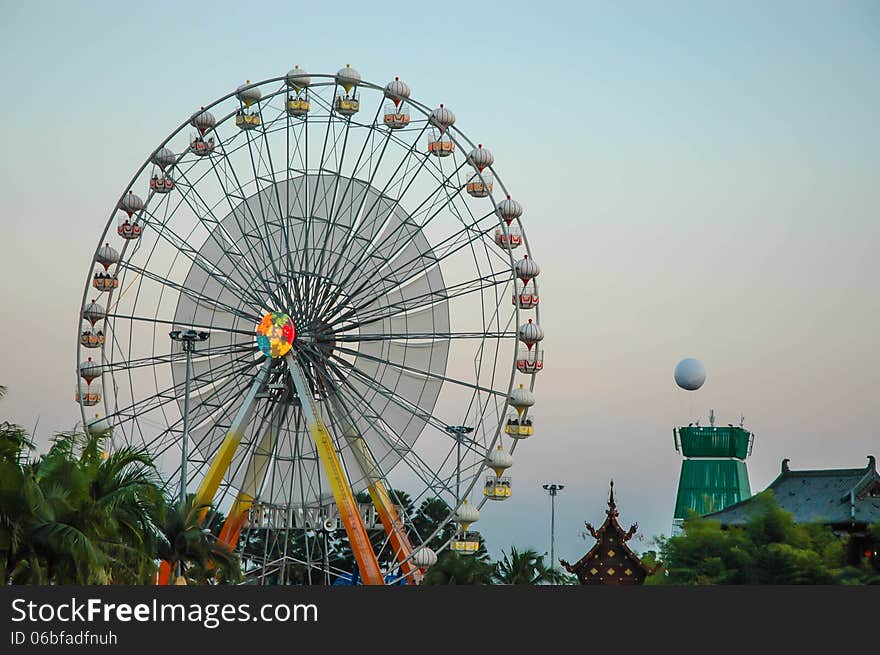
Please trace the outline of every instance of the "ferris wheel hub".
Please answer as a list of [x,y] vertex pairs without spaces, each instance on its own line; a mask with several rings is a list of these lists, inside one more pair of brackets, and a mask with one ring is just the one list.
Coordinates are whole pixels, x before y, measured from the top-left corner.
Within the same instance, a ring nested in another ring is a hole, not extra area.
[[268,357],[277,358],[285,356],[290,350],[296,337],[296,329],[293,321],[287,314],[279,312],[268,312],[256,328],[258,348]]

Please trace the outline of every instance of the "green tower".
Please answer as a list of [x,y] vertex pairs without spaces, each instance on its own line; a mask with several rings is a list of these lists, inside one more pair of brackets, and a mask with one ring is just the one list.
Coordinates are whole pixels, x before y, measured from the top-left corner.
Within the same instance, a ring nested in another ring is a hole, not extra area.
[[685,457],[682,464],[674,513],[673,534],[677,534],[691,511],[701,515],[721,510],[733,504],[749,498],[751,494],[745,459],[751,455],[754,437],[752,433],[741,426],[718,427],[714,425],[714,412],[710,412],[710,426],[691,425],[674,429],[675,449]]

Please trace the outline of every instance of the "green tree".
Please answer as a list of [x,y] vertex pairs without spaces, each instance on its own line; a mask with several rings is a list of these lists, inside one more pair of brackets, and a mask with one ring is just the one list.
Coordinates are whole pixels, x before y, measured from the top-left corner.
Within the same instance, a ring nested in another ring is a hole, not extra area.
[[[209,528],[203,525],[203,516],[212,509],[208,506],[196,504],[194,494],[189,494],[185,502],[178,501],[168,509],[162,527],[162,536],[158,548],[158,556],[169,563],[174,577],[181,568],[184,576],[188,581],[199,583],[212,583],[237,582],[241,576],[238,557],[232,549],[219,541]],[[222,525],[222,521],[218,520],[213,523]]]
[[800,525],[795,523],[793,515],[780,508],[771,490],[755,496],[753,513],[744,526],[723,529],[718,521],[693,516],[685,520],[683,534],[658,541],[663,570],[652,578],[651,583],[686,584],[829,584],[840,581],[845,569],[845,543],[823,525]]
[[470,555],[463,555],[447,549],[439,555],[437,563],[428,570],[423,581],[422,585],[491,585],[494,570],[494,566],[481,544],[480,552]]
[[509,554],[502,551],[502,558],[496,563],[492,578],[493,583],[503,585],[571,584],[571,576],[549,567],[544,563],[544,555],[540,555],[533,549],[528,549],[521,551],[512,545]]

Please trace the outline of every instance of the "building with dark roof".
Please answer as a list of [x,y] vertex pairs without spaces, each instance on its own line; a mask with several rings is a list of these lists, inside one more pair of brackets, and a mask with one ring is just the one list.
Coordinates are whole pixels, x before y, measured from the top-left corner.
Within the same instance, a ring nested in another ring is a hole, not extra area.
[[[797,524],[827,524],[836,534],[850,536],[850,560],[858,560],[864,555],[876,557],[877,543],[869,536],[868,527],[880,521],[880,475],[877,470],[875,457],[869,454],[867,466],[860,468],[803,470],[791,470],[788,459],[783,460],[780,474],[766,489],[772,491],[780,507],[793,515]],[[715,512],[707,514],[703,518],[719,521],[724,527],[745,525],[756,508],[755,496]]]
[[653,569],[644,564],[635,552],[630,549],[627,543],[635,534],[639,524],[633,524],[628,530],[624,530],[618,520],[619,514],[614,497],[614,485],[612,480],[605,522],[597,530],[589,523],[585,523],[586,528],[596,541],[595,545],[577,562],[573,565],[563,560],[559,560],[565,570],[576,575],[581,585],[641,585],[647,576],[653,573]]

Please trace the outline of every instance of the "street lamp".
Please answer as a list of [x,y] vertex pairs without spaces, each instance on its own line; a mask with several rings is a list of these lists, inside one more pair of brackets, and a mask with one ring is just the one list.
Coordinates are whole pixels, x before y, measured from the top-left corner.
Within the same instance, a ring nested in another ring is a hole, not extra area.
[[186,354],[185,383],[183,421],[183,431],[182,440],[180,501],[182,505],[186,503],[186,466],[188,453],[189,402],[192,353],[195,349],[195,343],[205,341],[210,337],[210,332],[197,331],[190,329],[185,331],[177,330],[171,331],[169,335],[173,341],[181,343],[183,350]]
[[456,453],[456,508],[461,501],[460,492],[461,451],[461,445],[464,435],[470,434],[475,428],[461,425],[456,426],[448,425],[444,429],[455,438],[457,444]]
[[544,490],[549,493],[551,501],[551,550],[550,554],[551,558],[551,569],[555,569],[555,499],[559,491],[564,490],[564,485],[552,483],[542,485]]

